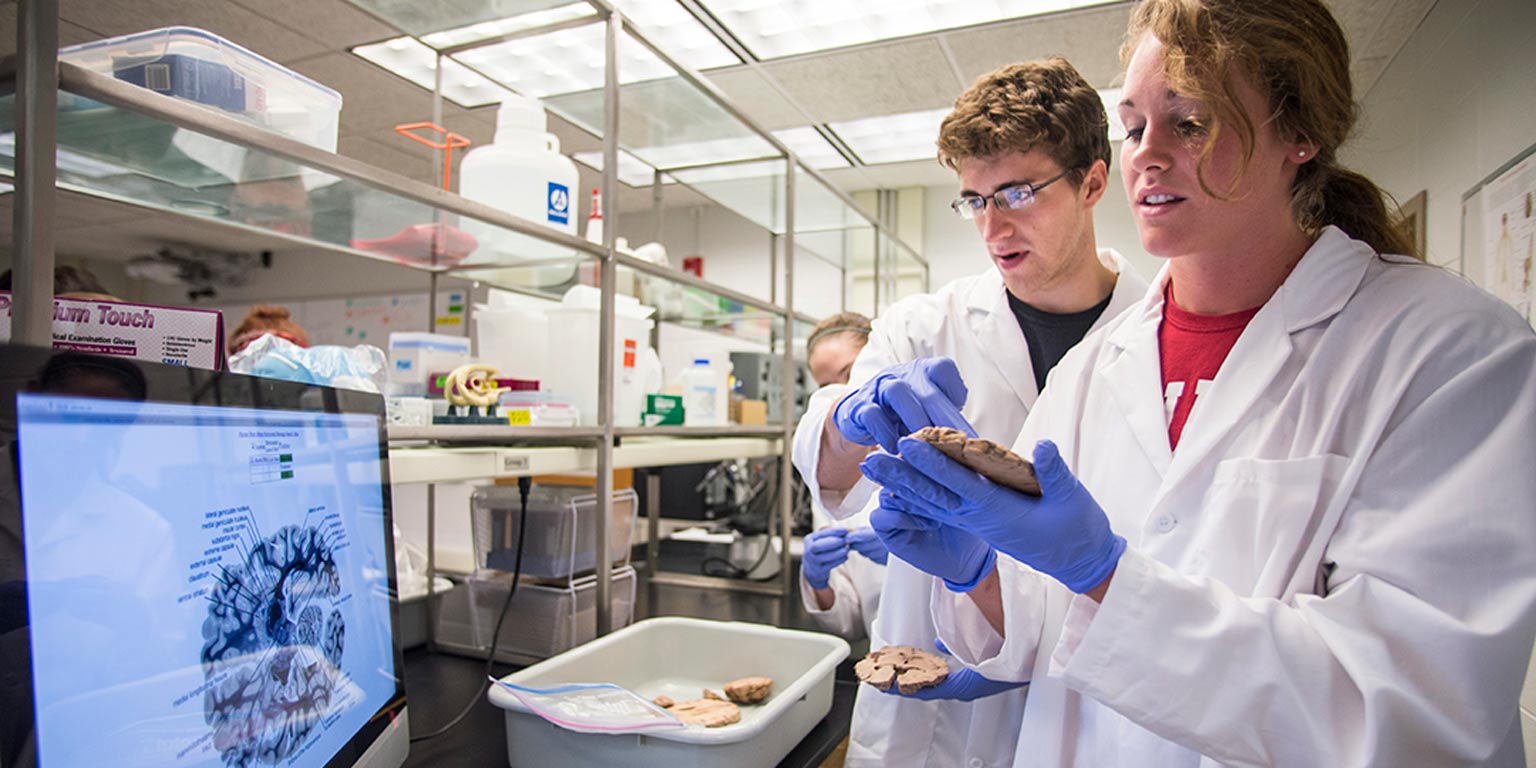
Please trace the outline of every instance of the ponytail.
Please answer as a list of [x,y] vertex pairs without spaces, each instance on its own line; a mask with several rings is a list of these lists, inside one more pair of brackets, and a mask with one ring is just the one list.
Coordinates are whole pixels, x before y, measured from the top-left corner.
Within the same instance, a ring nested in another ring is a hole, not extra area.
[[1390,198],[1374,183],[1363,175],[1339,166],[1331,152],[1323,151],[1311,162],[1302,166],[1292,190],[1292,211],[1300,227],[1309,234],[1315,234],[1327,226],[1335,226],[1351,237],[1367,243],[1379,254],[1401,254],[1423,259],[1402,224],[1389,210],[1387,202]]

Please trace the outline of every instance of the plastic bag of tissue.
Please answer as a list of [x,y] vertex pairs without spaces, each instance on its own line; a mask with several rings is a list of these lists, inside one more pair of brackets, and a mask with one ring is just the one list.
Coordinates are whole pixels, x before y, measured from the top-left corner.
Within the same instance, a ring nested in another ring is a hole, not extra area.
[[386,356],[381,349],[368,345],[349,347],[321,345],[304,348],[273,334],[265,334],[229,358],[229,368],[234,372],[312,384],[379,393],[386,370]]
[[573,684],[544,689],[528,688],[491,678],[492,682],[508,691],[535,714],[556,725],[573,731],[595,733],[618,733],[669,727],[680,727],[684,725],[677,717],[628,689],[612,684]]

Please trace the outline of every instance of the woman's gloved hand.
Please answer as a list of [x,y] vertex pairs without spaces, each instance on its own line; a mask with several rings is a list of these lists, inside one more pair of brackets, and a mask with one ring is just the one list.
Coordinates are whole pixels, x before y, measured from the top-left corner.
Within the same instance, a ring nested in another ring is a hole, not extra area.
[[921,439],[904,438],[899,441],[900,456],[874,453],[860,465],[866,475],[883,486],[882,507],[886,493],[894,495],[911,515],[927,518],[937,524],[960,527],[994,547],[1036,570],[1056,578],[1074,592],[1084,593],[1099,585],[1113,571],[1127,543],[1110,529],[1106,514],[1066,466],[1053,442],[1039,441],[1032,455],[1043,496],[1034,498],[996,484],[954,461]]
[[886,368],[840,400],[833,410],[833,421],[844,438],[856,444],[867,445],[878,444],[888,452],[896,453],[898,439],[924,427],[937,426],[956,428],[973,437],[977,434],[959,411],[967,399],[968,391],[953,361],[947,358],[922,358]]
[[848,545],[860,554],[872,561],[881,565],[885,565],[888,558],[888,548],[871,526],[862,526],[849,531],[846,538]]
[[[939,685],[921,689],[912,694],[902,694],[894,685],[887,693],[919,700],[948,700],[971,701],[1027,686],[1030,682],[1009,682],[993,680],[968,667],[962,667],[958,670],[954,671]],[[935,647],[941,653],[947,656],[951,655],[947,647],[941,641],[935,640]]]
[[834,525],[813,532],[805,537],[801,570],[808,584],[815,590],[828,589],[830,574],[833,569],[847,560],[850,548],[846,539],[849,532],[846,528]]
[[871,525],[891,553],[921,570],[944,580],[947,587],[954,591],[965,592],[975,587],[994,568],[996,556],[992,548],[976,535],[960,528],[922,515],[909,513],[905,501],[887,490],[881,490],[879,507],[870,514]]

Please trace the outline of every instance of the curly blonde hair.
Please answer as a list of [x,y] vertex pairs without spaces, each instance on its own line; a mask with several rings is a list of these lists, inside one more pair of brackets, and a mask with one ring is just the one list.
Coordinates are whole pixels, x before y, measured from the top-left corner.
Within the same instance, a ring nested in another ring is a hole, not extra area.
[[937,144],[939,161],[954,171],[962,159],[992,157],[1006,152],[1040,150],[1054,159],[1076,186],[1096,160],[1110,164],[1111,154],[1106,113],[1100,95],[1066,59],[1057,57],[1006,65],[983,76],[957,98],[952,112],[943,120]]
[[[1328,8],[1318,0],[1144,0],[1134,9],[1120,58],[1127,65],[1142,39],[1150,33],[1165,46],[1163,69],[1171,87],[1180,94],[1204,102],[1212,113],[1203,119],[1207,133],[1197,170],[1203,191],[1221,200],[1234,193],[1251,159],[1260,122],[1270,121],[1283,139],[1315,142],[1318,148],[1312,160],[1301,165],[1291,192],[1291,212],[1301,229],[1311,235],[1332,224],[1383,253],[1414,255],[1415,247],[1400,223],[1389,213],[1384,193],[1371,180],[1340,165],[1336,153],[1352,131],[1357,115],[1349,67],[1347,38]],[[1220,133],[1234,129],[1242,150],[1241,170],[1228,190],[1215,190],[1208,185],[1203,174]],[[1240,106],[1235,77],[1245,78],[1268,100],[1270,114],[1249,116]]]

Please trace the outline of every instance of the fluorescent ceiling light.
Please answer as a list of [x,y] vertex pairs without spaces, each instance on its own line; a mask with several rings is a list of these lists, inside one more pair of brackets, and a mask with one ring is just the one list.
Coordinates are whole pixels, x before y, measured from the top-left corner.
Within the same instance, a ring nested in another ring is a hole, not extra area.
[[[412,37],[399,37],[384,42],[356,47],[353,53],[430,91],[434,88],[437,53]],[[444,58],[443,96],[464,108],[502,102],[508,93],[505,89],[450,58]]]
[[[829,126],[865,165],[932,159],[936,158],[936,142],[941,121],[952,110],[945,109],[908,113],[830,124]],[[1098,92],[1108,115],[1110,141],[1122,141],[1125,137],[1125,130],[1119,119],[1117,108],[1122,97],[1120,89],[1105,89]]]
[[[618,177],[621,182],[632,187],[647,187],[653,183],[654,168],[643,161],[624,151],[619,151],[619,160]],[[599,172],[603,171],[603,152],[579,152],[572,156],[575,160]]]
[[421,41],[436,49],[443,49],[474,42],[496,38],[522,31],[560,23],[575,19],[597,16],[595,8],[588,3],[581,2],[506,18],[481,22],[454,29],[423,35]]
[[866,165],[936,158],[936,143],[940,124],[951,109],[943,109],[907,113],[829,124],[829,126]]
[[849,167],[850,163],[813,127],[805,126],[801,127],[772,131],[773,135],[785,144],[806,164],[817,170]]
[[[595,24],[565,29],[464,51],[454,56],[524,95],[539,97],[598,89],[604,84],[604,25]],[[682,65],[695,69],[706,69],[738,64],[741,60],[674,0],[628,0],[618,5],[654,42]],[[625,84],[676,76],[676,71],[627,34],[620,37],[618,52],[620,83]]]
[[832,4],[823,0],[698,0],[757,57],[767,59],[943,30],[1105,4],[1108,0],[992,0],[960,2],[953,0],[844,0]]
[[785,162],[781,158],[759,161],[702,167],[676,171],[669,174],[679,181],[690,184],[760,178],[782,178],[785,171]]

